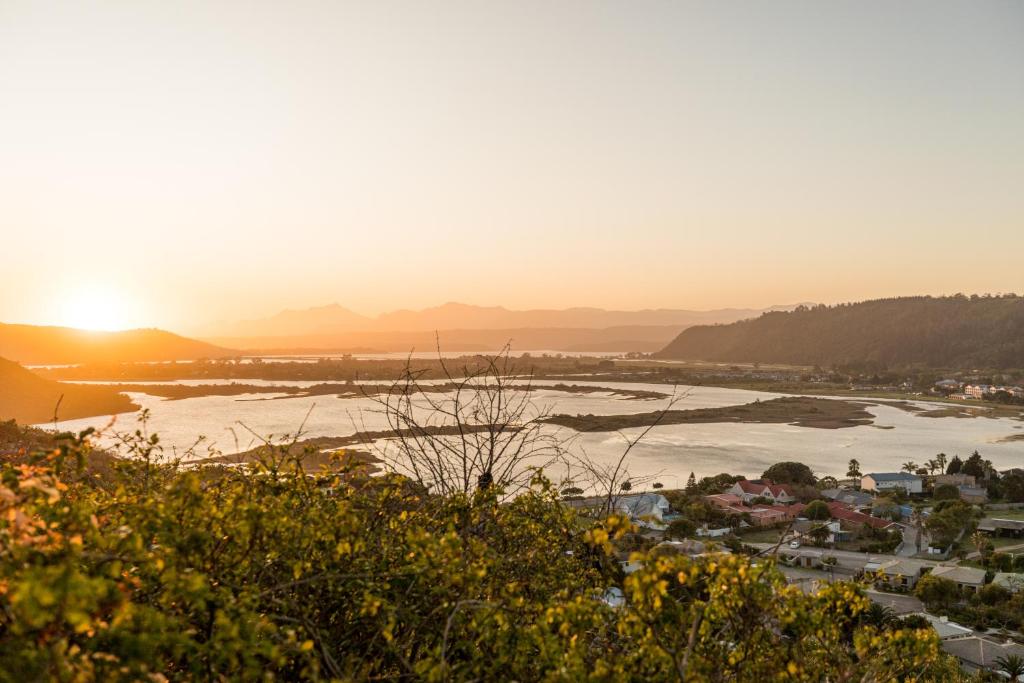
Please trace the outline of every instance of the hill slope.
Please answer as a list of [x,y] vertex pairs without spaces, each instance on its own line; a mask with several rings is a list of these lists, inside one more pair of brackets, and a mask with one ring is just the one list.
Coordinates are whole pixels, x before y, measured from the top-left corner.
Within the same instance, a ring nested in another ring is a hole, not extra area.
[[664,359],[781,363],[830,366],[852,363],[876,363],[891,367],[914,365],[953,368],[1024,368],[1024,298],[1012,295],[989,297],[906,297],[832,306],[801,307],[791,312],[769,312],[757,318],[725,325],[699,326],[687,329],[655,356]]
[[133,411],[139,408],[129,398],[106,386],[68,385],[44,379],[13,362],[0,357],[0,421],[12,419],[22,424],[36,424],[52,421],[56,408],[60,420],[73,419]]
[[157,329],[142,329],[114,332],[99,332],[60,327],[7,324],[0,323],[0,357],[12,359],[25,364],[57,364],[186,360],[222,357],[237,355],[234,351]]

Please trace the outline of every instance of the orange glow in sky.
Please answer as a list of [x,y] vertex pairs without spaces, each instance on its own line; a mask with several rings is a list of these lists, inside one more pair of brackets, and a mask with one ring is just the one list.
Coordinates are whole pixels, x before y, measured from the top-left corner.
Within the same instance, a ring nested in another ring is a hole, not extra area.
[[1021,291],[1024,242],[1024,3],[802,1],[758,2],[390,2],[248,1],[53,3],[42,0],[7,0],[0,11],[0,218],[5,286],[0,289],[0,321],[86,325],[91,327],[158,326],[189,332],[211,324],[334,302],[367,314],[453,301],[518,308],[588,306],[619,309],[757,307],[805,301],[834,302],[895,295]]

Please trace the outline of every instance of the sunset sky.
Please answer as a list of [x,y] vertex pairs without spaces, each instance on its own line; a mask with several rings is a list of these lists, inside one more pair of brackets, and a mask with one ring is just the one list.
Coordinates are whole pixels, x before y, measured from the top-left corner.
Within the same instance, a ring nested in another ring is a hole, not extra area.
[[456,301],[513,307],[706,308],[852,300],[901,294],[1024,291],[1024,2],[529,2],[217,2],[0,0],[0,229],[4,282],[0,290],[0,321],[97,326],[161,326],[190,333],[212,324],[336,301],[362,313]]

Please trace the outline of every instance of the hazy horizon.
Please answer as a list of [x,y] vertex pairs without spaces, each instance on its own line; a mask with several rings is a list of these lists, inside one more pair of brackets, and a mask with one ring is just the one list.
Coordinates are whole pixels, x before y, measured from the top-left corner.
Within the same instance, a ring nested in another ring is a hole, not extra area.
[[57,3],[10,0],[0,8],[0,182],[7,286],[0,290],[0,321],[102,328],[158,327],[186,331],[334,302],[367,315],[452,301],[520,310],[584,306],[618,310],[756,308],[807,301],[830,303],[903,295],[1020,291],[1024,231],[1024,4],[948,2],[862,3],[399,3]]

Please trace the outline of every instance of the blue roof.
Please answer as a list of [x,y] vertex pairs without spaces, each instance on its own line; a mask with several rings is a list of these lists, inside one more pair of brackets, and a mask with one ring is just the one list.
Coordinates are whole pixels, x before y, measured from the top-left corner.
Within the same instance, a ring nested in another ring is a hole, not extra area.
[[898,481],[912,479],[920,479],[917,475],[905,472],[896,472],[892,473],[870,473],[865,476],[870,477],[876,481]]

